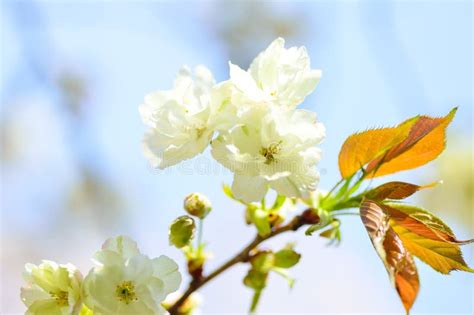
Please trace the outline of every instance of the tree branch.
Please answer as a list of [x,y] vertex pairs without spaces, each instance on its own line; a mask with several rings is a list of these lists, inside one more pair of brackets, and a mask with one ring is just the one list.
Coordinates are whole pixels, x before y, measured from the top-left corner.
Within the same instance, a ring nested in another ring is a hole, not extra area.
[[251,243],[250,243],[236,255],[208,275],[200,279],[195,279],[191,281],[187,289],[183,294],[168,310],[171,315],[180,315],[179,309],[185,302],[189,296],[210,281],[215,278],[228,269],[239,263],[246,262],[249,260],[251,251],[263,242],[273,237],[288,231],[295,231],[304,225],[309,224],[315,224],[319,223],[320,219],[311,209],[307,209],[300,215],[294,217],[288,224],[275,228],[269,235],[265,236],[257,235]]

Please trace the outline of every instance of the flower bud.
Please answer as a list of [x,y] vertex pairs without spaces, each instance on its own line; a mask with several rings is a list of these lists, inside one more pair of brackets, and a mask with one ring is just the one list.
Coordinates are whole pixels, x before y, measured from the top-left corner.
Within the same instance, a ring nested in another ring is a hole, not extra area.
[[203,219],[208,215],[212,208],[211,203],[207,197],[202,194],[198,193],[192,193],[185,198],[184,203],[184,208],[189,214],[199,218]]
[[269,271],[270,269],[274,267],[274,254],[270,251],[260,251],[252,256],[250,259],[250,262],[253,268],[254,269],[260,272],[265,273]]
[[172,222],[169,229],[169,238],[170,244],[178,248],[181,248],[189,244],[194,237],[196,227],[195,224],[194,219],[189,216],[185,215],[179,217]]

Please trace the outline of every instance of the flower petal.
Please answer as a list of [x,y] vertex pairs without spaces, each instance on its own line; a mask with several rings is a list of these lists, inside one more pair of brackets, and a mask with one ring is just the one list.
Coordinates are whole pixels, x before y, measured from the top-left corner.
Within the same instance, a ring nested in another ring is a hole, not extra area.
[[173,260],[166,256],[163,255],[159,257],[152,260],[153,265],[154,276],[158,278],[163,281],[164,285],[164,291],[168,294],[177,290],[181,283],[181,276],[178,270],[178,265]]
[[234,179],[232,186],[232,190],[236,198],[240,199],[246,202],[258,201],[262,200],[266,193],[267,189],[267,181],[263,178],[259,176],[253,177],[235,174]]

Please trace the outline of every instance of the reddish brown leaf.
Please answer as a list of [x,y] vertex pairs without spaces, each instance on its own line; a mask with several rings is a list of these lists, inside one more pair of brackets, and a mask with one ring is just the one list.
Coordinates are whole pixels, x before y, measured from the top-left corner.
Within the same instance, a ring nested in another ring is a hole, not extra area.
[[376,202],[367,199],[362,202],[360,210],[361,219],[365,226],[373,245],[384,264],[387,270],[393,285],[394,285],[407,312],[410,310],[417,296],[419,289],[419,280],[416,266],[410,253],[408,252],[399,236],[392,228],[389,223],[390,218]]
[[412,195],[419,190],[436,186],[438,182],[422,186],[417,185],[404,182],[395,181],[393,182],[389,182],[372,189],[366,193],[366,198],[377,201],[382,201],[386,199],[399,200],[404,199]]
[[414,303],[418,293],[420,284],[419,283],[417,268],[411,255],[395,231],[391,228],[387,230],[383,244],[387,255],[386,259],[390,266],[390,272],[394,274],[394,279],[395,287],[407,312],[408,313]]
[[378,201],[378,200],[393,199],[397,200],[406,198],[418,191],[421,187],[417,185],[412,184],[403,182],[388,182],[369,191],[366,195],[367,198]]

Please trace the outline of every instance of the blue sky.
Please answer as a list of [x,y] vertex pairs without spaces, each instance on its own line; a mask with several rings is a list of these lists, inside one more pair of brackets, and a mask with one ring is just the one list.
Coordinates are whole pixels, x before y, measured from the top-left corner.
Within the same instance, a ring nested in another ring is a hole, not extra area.
[[[243,226],[243,209],[225,198],[220,189],[221,182],[231,182],[231,175],[211,162],[209,153],[167,172],[151,171],[141,154],[140,143],[144,130],[136,109],[145,94],[153,90],[169,88],[180,65],[206,64],[220,81],[228,76],[229,46],[217,34],[237,13],[216,2],[85,2],[63,3],[54,1],[30,2],[5,1],[1,8],[2,69],[1,82],[1,114],[6,118],[19,120],[26,136],[20,145],[23,159],[2,167],[2,242],[13,240],[17,246],[5,245],[7,253],[16,256],[3,267],[9,275],[2,283],[3,291],[12,291],[3,306],[7,312],[22,312],[17,293],[23,262],[49,258],[76,262],[86,272],[89,258],[107,236],[125,233],[135,238],[150,255],[167,254],[182,261],[179,253],[168,246],[166,236],[168,223],[181,212],[181,201],[187,193],[198,190],[210,196],[214,205],[205,233],[216,256],[208,265],[215,266],[253,236],[253,229]],[[303,24],[301,34],[287,38],[287,45],[306,45],[314,68],[323,69],[323,77],[314,94],[307,98],[302,107],[316,111],[327,129],[323,158],[321,187],[326,189],[338,179],[337,156],[340,145],[350,133],[370,127],[392,125],[417,114],[444,115],[454,106],[461,106],[449,132],[465,135],[472,147],[473,96],[472,3],[468,1],[304,1],[291,4],[287,2],[266,2],[267,14],[285,18],[295,25]],[[275,240],[276,245],[295,239],[305,257],[292,273],[298,280],[290,293],[283,280],[275,278],[262,298],[262,312],[316,312],[401,313],[402,307],[358,219],[349,218],[343,222],[343,244],[338,248],[326,248],[324,240],[293,235]],[[62,217],[64,208],[61,198],[78,177],[77,161],[86,164],[113,185],[124,200],[124,213],[107,215],[101,228],[92,227],[89,217],[78,213]],[[422,282],[422,290],[413,310],[420,313],[472,313],[473,280],[470,275],[457,273],[445,278],[418,263]],[[238,267],[204,289],[205,303],[202,310],[209,312],[246,312],[251,293],[240,284],[245,267]],[[64,68],[79,72],[89,80],[90,94],[79,130],[60,104],[61,100],[50,79]],[[258,31],[246,54],[255,55],[273,40],[263,25]],[[465,238],[474,236],[473,225],[454,227]],[[398,179],[416,179],[426,168],[409,175],[401,174]],[[466,249],[466,261],[473,263],[472,246]],[[203,165],[217,168],[212,175],[200,170]]]

